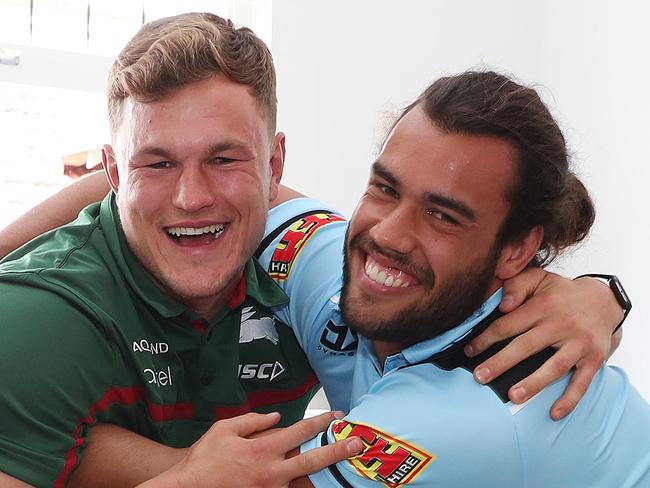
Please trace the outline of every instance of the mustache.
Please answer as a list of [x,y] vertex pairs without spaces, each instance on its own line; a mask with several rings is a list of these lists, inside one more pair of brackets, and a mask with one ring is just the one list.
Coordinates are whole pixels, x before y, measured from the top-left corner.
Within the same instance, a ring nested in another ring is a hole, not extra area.
[[396,263],[399,268],[405,272],[415,277],[424,285],[429,287],[433,287],[435,280],[435,273],[429,268],[418,265],[412,261],[409,257],[410,256],[379,246],[366,232],[355,235],[352,239],[348,239],[348,243],[346,252],[357,249],[367,254],[370,252],[380,255]]

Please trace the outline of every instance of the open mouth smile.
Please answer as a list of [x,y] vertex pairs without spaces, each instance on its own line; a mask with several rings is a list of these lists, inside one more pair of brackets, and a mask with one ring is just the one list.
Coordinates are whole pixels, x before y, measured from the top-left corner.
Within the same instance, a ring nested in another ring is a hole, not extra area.
[[367,253],[364,268],[365,275],[370,281],[389,288],[406,288],[406,287],[418,285],[419,281],[414,277],[400,269],[386,266],[380,263]]
[[220,238],[226,228],[226,224],[215,224],[201,227],[191,227],[173,226],[165,228],[167,235],[175,242],[180,245],[187,246],[196,246],[209,244]]

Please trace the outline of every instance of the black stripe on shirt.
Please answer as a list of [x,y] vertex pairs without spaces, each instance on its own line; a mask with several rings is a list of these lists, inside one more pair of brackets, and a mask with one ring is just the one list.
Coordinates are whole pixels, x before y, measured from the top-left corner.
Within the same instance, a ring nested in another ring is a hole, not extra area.
[[293,223],[307,216],[320,213],[331,214],[336,214],[334,211],[328,210],[314,209],[316,210],[310,210],[301,214],[293,216],[278,226],[265,237],[260,244],[255,253],[255,258],[259,259],[262,254],[273,241],[276,238]]
[[[505,314],[497,308],[476,326],[472,330],[468,335],[448,348],[420,363],[430,362],[442,369],[449,371],[459,367],[473,373],[474,368],[506,347],[514,338],[509,338],[494,344],[484,352],[472,358],[467,357],[464,353],[463,349],[470,341],[481,333],[496,320]],[[487,384],[505,404],[509,402],[508,391],[513,385],[525,378],[538,369],[556,352],[551,346],[527,358],[514,366]]]
[[[337,482],[344,488],[354,488],[345,478],[338,468],[336,464],[331,464],[328,468],[330,472]],[[321,435],[321,446],[326,446],[329,444],[327,436],[327,432],[323,432]]]

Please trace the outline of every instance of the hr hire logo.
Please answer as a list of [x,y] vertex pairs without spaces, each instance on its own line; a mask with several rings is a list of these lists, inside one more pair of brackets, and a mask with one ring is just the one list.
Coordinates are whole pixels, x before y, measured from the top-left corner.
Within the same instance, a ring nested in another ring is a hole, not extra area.
[[414,480],[436,457],[412,444],[390,435],[380,430],[368,425],[339,420],[332,427],[332,432],[336,441],[342,440],[352,436],[360,437],[365,447],[361,454],[347,460],[363,477],[382,483],[386,486],[393,487],[407,484]]
[[315,214],[306,216],[298,220],[292,224],[277,244],[270,261],[268,271],[270,276],[277,280],[283,281],[287,279],[290,273],[291,267],[302,249],[309,239],[320,229],[324,226],[330,223],[344,220],[343,218],[331,213],[317,213]]

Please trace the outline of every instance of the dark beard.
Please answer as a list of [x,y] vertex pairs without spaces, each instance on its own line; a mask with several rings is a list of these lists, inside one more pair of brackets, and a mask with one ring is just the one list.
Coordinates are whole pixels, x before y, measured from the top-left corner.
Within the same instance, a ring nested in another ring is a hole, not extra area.
[[[458,272],[456,276],[450,277],[446,283],[436,285],[440,288],[428,296],[427,300],[410,309],[396,310],[391,317],[372,317],[372,304],[367,303],[362,299],[356,299],[349,296],[350,273],[348,259],[348,246],[345,251],[343,284],[340,305],[343,318],[348,326],[368,339],[401,344],[407,346],[435,337],[459,325],[471,315],[488,297],[486,296],[493,280],[500,249],[495,244],[486,257],[477,261],[468,269]],[[349,247],[354,248],[357,235],[354,240],[349,243]],[[434,275],[431,285],[432,290],[436,281]],[[386,251],[381,253],[387,255]]]

